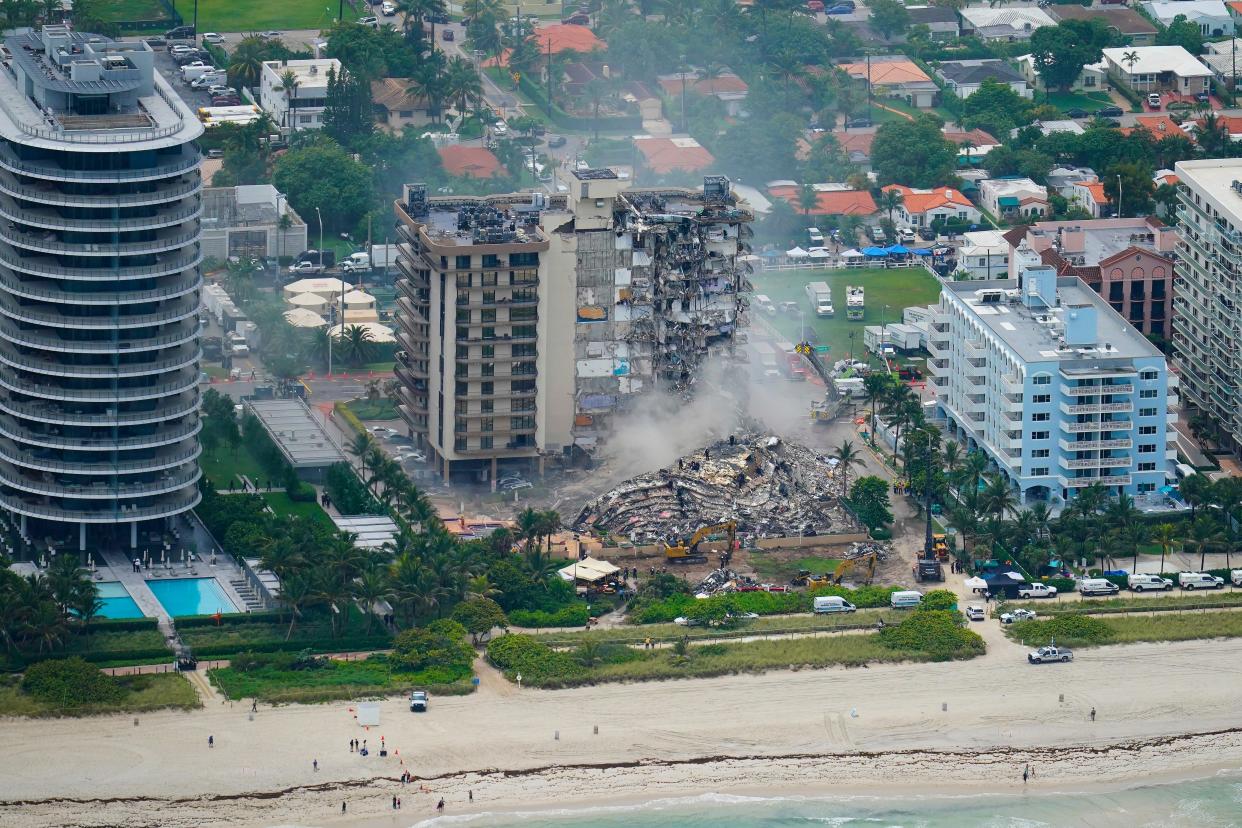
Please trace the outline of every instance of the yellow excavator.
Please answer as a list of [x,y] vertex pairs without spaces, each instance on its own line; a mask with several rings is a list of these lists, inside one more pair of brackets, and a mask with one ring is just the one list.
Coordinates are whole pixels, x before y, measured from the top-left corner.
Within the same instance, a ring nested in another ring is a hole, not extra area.
[[703,563],[707,562],[707,556],[698,553],[698,549],[701,543],[711,535],[722,532],[727,532],[727,550],[732,551],[734,547],[736,534],[736,521],[729,521],[702,527],[689,538],[678,541],[676,545],[663,544],[667,563]]
[[866,570],[863,582],[869,586],[874,576],[878,557],[874,551],[865,555],[841,561],[836,568],[832,576],[832,583],[839,585],[847,574],[864,565]]

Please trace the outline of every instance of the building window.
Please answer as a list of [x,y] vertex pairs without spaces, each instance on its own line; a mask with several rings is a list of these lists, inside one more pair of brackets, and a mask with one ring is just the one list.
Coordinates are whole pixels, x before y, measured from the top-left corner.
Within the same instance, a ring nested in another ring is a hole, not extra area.
[[1138,492],[1142,493],[1151,492],[1155,490],[1155,483],[1140,483],[1137,487]]
[[494,358],[495,354],[495,345],[484,345],[481,349],[481,356],[484,358]]
[[1137,468],[1139,472],[1148,472],[1156,470],[1156,464],[1153,462],[1146,462],[1142,463],[1139,463]]
[[1151,370],[1145,370],[1140,374],[1140,378],[1145,381],[1150,381],[1158,379],[1158,372]]
[[483,382],[481,385],[481,394],[485,396],[490,396],[494,394],[494,383],[489,381],[490,382]]
[[495,270],[481,274],[481,285],[487,287],[495,287],[498,283],[498,274]]
[[1032,384],[1037,385],[1047,385],[1051,383],[1051,375],[1037,375],[1032,378]]
[[1109,289],[1109,301],[1122,301],[1124,298],[1124,284],[1121,282],[1111,282]]
[[482,267],[487,268],[496,268],[500,267],[500,260],[498,255],[494,254],[484,254],[482,257]]
[[496,309],[491,308],[481,310],[481,322],[486,323],[493,323],[497,321],[497,314]]
[[1050,403],[1052,397],[1048,394],[1037,394],[1032,396],[1031,402],[1035,404],[1041,404]]
[[1153,399],[1158,397],[1159,393],[1158,389],[1144,389],[1140,391],[1140,397],[1144,399]]
[[1149,417],[1156,416],[1157,412],[1157,408],[1152,407],[1148,408],[1139,408],[1139,417]]
[[1050,456],[1050,449],[1036,449],[1032,451],[1030,456],[1033,458],[1046,458]]
[[1032,476],[1047,476],[1049,473],[1049,467],[1036,467],[1032,469]]
[[471,257],[468,255],[457,255],[455,258],[455,269],[469,269],[471,265]]
[[1140,444],[1138,449],[1139,453],[1155,453],[1156,449],[1156,444]]
[[1145,436],[1155,435],[1157,432],[1156,426],[1141,426],[1139,429],[1139,434]]
[[480,413],[492,413],[494,409],[494,401],[489,399],[480,401]]
[[1044,440],[1049,439],[1049,431],[1036,431],[1031,433],[1030,439],[1035,440]]
[[490,436],[485,436],[480,438],[479,447],[482,450],[489,450],[493,449],[494,442],[494,438]]
[[1032,414],[1031,419],[1034,422],[1046,422],[1050,420],[1050,414],[1046,412]]
[[483,432],[490,432],[494,431],[494,419],[489,417],[490,418],[482,418],[480,421],[479,430]]

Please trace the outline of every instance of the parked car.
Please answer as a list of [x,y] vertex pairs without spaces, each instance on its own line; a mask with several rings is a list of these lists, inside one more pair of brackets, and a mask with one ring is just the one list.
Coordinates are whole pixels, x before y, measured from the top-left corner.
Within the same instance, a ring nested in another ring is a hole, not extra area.
[[904,227],[898,230],[898,238],[901,243],[913,242],[917,239],[917,235],[913,229]]
[[1223,588],[1225,582],[1223,578],[1203,573],[1183,572],[1178,575],[1179,584],[1181,588],[1190,591],[1197,589],[1218,589]]
[[547,146],[551,148],[557,148],[565,146],[568,140],[563,136],[557,135],[555,136],[550,136],[547,142]]
[[429,705],[429,697],[426,691],[415,690],[411,692],[409,703],[411,712],[427,712]]
[[1136,573],[1128,576],[1127,582],[1130,589],[1135,592],[1142,592],[1146,590],[1162,590],[1167,591],[1173,589],[1174,585],[1173,581],[1153,574]]
[[1160,109],[1162,100],[1160,94],[1156,93],[1151,93],[1147,96],[1146,103],[1152,109]]
[[873,126],[871,119],[865,116],[855,116],[857,117],[848,118],[845,123],[845,128],[867,128]]
[[783,301],[777,304],[778,311],[783,314],[794,315],[799,311],[798,303],[794,301]]
[[394,3],[387,0],[381,4],[381,14],[384,16],[395,16],[397,9],[396,3]]
[[447,41],[455,41],[455,35],[454,31],[450,28],[446,28],[442,30],[442,40]]
[[223,95],[210,98],[212,107],[223,107],[238,106],[242,105],[241,97],[234,95]]
[[1078,589],[1079,593],[1084,596],[1097,595],[1112,595],[1116,594],[1120,591],[1120,587],[1111,581],[1103,578],[1086,578],[1079,582]]
[[972,621],[984,621],[986,617],[985,609],[980,605],[969,605],[966,609],[965,613],[967,618]]
[[1242,586],[1242,570],[1235,569],[1230,571],[1230,581],[1235,586]]
[[374,16],[365,16],[358,19],[357,24],[375,27],[379,25],[378,17]]
[[1008,612],[1003,613],[1000,618],[1002,624],[1011,624],[1017,621],[1029,620],[1033,620],[1037,617],[1035,612],[1025,609],[1019,608]]
[[1036,582],[1023,584],[1018,587],[1018,596],[1025,599],[1036,598],[1054,598],[1057,593],[1057,589],[1048,585]]
[[1089,113],[1085,110],[1080,108],[1072,108],[1065,111],[1065,115],[1069,118],[1074,119],[1080,119],[1089,117]]
[[191,89],[200,90],[206,90],[210,92],[212,87],[219,87],[225,78],[223,75],[213,74],[205,74],[190,81],[189,85]]
[[226,96],[235,91],[231,87],[220,84],[215,85],[209,85],[207,88],[207,93],[211,96]]
[[216,45],[222,44],[225,42],[225,38],[220,33],[209,32],[202,35],[202,40],[205,42]]
[[1028,653],[1028,663],[1035,664],[1053,662],[1060,662],[1067,663],[1073,660],[1073,653],[1069,650],[1061,647],[1049,645]]
[[292,274],[318,274],[323,272],[323,266],[309,261],[299,261],[289,266],[288,272]]
[[1200,92],[1195,95],[1195,100],[1200,103],[1209,103],[1211,98],[1210,94],[1206,92]]
[[176,27],[165,32],[165,38],[169,40],[194,38],[195,30],[193,26],[184,25]]
[[275,30],[269,30],[271,31],[266,31],[261,34],[261,37],[271,39],[275,39],[279,38],[283,36],[283,32]]
[[827,15],[845,15],[852,14],[855,10],[855,6],[853,2],[849,2],[847,3],[838,3],[824,10]]
[[1108,118],[1118,118],[1123,115],[1123,111],[1120,106],[1113,105],[1109,105],[1096,110],[1095,114],[1097,117]]
[[918,237],[925,241],[933,241],[937,238],[935,230],[930,227],[919,227],[917,233]]
[[224,153],[223,149],[217,148],[207,150],[206,154],[206,158],[217,159],[223,158]]

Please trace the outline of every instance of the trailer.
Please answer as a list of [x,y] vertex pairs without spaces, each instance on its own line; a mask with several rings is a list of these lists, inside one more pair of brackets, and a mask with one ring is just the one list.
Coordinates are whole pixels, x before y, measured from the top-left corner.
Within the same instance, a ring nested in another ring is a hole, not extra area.
[[863,320],[865,311],[865,292],[863,286],[847,285],[847,320],[855,321],[859,321]]
[[901,351],[906,352],[918,350],[923,344],[923,334],[917,327],[900,323],[890,323],[884,326],[871,325],[864,328],[864,346],[873,353],[880,354],[886,350],[890,354],[894,351]]
[[772,344],[765,342],[755,342],[752,346],[758,358],[757,362],[761,371],[761,379],[766,380],[779,379],[782,375],[780,370],[777,352]]

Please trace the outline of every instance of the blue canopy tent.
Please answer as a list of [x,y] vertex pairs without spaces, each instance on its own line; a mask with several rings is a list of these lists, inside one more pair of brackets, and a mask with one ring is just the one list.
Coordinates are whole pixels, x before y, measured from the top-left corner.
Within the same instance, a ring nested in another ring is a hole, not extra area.
[[912,251],[915,255],[923,256],[927,256],[932,255],[932,250],[925,248],[917,248]]
[[911,252],[901,244],[896,244],[886,249],[889,254],[900,255],[905,255]]
[[868,247],[864,247],[861,252],[865,255],[871,257],[883,257],[888,255],[888,248]]

